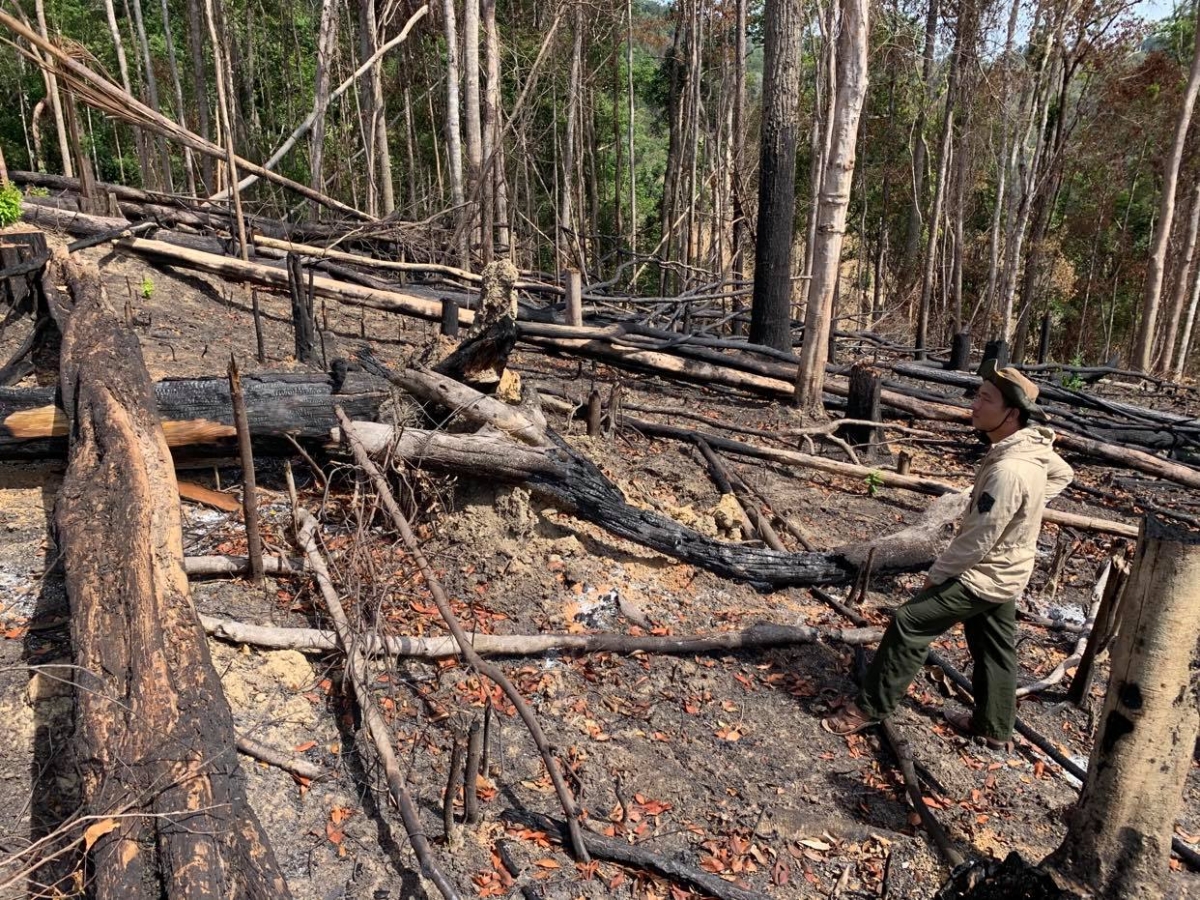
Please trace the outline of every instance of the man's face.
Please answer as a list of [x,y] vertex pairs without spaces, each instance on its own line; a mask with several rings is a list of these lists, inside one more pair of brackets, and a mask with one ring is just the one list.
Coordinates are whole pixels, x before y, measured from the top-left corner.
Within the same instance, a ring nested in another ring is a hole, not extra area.
[[1007,405],[1002,394],[996,386],[990,382],[983,382],[972,403],[971,412],[971,423],[974,428],[984,432],[991,432],[1001,427],[1009,415],[1016,415],[1018,410]]

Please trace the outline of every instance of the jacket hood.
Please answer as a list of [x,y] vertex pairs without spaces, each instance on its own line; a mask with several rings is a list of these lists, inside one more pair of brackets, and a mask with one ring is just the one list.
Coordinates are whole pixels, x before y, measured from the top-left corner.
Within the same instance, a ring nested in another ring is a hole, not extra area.
[[1053,451],[1054,432],[1048,427],[1041,425],[1030,425],[1016,432],[993,446],[988,454],[989,461],[1010,460],[1026,461],[1046,467]]

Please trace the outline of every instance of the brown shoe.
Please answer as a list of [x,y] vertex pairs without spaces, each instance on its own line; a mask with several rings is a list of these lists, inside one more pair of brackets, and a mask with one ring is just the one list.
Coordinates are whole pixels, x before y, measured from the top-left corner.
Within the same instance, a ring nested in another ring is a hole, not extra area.
[[963,735],[994,750],[1010,752],[1014,746],[1013,740],[1002,740],[977,733],[973,723],[973,718],[970,713],[950,710],[944,710],[943,714],[946,721],[950,726]]
[[847,736],[864,731],[877,724],[878,720],[873,719],[868,716],[852,701],[848,701],[836,713],[821,720],[821,727],[829,733],[839,736]]

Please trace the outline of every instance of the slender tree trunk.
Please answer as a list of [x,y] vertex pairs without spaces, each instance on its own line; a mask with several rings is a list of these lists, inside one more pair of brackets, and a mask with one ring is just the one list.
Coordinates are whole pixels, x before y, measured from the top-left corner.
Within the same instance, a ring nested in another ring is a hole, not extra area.
[[1200,543],[1194,533],[1173,530],[1153,518],[1144,521],[1135,559],[1122,599],[1121,627],[1112,650],[1109,686],[1085,784],[1062,845],[1047,862],[1096,892],[1096,896],[1140,900],[1164,898],[1175,819],[1191,763],[1198,730],[1197,691],[1192,675],[1200,633]]
[[224,136],[229,182],[232,193],[236,230],[241,257],[243,261],[248,260],[248,248],[243,216],[235,157],[233,132],[229,102],[229,93],[226,88],[225,77],[225,67],[221,57],[221,49],[223,45],[218,35],[214,5],[214,0],[205,0],[205,14],[214,60],[214,68],[217,93],[219,125]]
[[925,134],[928,107],[932,100],[933,93],[932,86],[939,7],[939,0],[929,0],[925,28],[921,75],[922,99],[916,122],[913,127],[913,139],[911,155],[912,169],[912,194],[905,237],[905,245],[901,266],[904,289],[907,295],[916,277],[917,258],[920,248],[923,229],[922,202],[924,195],[928,152]]
[[[122,87],[131,96],[136,96],[131,82],[126,54],[113,0],[104,0],[105,9],[111,37],[114,45]],[[133,131],[140,169],[140,179],[147,188],[156,187],[148,152],[146,146],[145,136],[141,129],[134,127]]]
[[1170,372],[1173,368],[1176,341],[1187,297],[1200,227],[1200,180],[1193,188],[1189,221],[1185,242],[1180,258],[1177,277],[1161,342],[1159,357],[1155,369],[1162,373]]
[[1190,353],[1194,331],[1194,326],[1197,314],[1197,308],[1200,303],[1200,271],[1193,276],[1192,294],[1188,305],[1188,312],[1173,371],[1172,376],[1177,381],[1183,377]]
[[1015,142],[1008,122],[1009,88],[1011,82],[1008,73],[1012,65],[1012,54],[1019,12],[1021,4],[1020,0],[1012,0],[1007,26],[1005,49],[1002,59],[1004,70],[1000,93],[1001,114],[1000,118],[1001,148],[998,158],[998,176],[995,202],[990,230],[988,275],[986,287],[975,312],[983,310],[989,318],[997,294],[1000,259],[1002,227],[1009,208],[1008,197],[1009,193],[1008,174],[1015,162]]
[[457,216],[459,237],[458,252],[461,266],[470,269],[468,231],[463,207],[465,200],[463,177],[463,157],[461,124],[459,48],[455,7],[455,0],[443,0],[444,26],[447,46],[446,77],[447,94],[446,109],[447,160],[452,203],[459,211]]
[[933,202],[929,220],[929,231],[923,272],[915,338],[916,358],[924,360],[926,346],[934,277],[938,255],[938,232],[942,214],[951,154],[957,87],[961,66],[964,29],[970,28],[969,19],[960,12],[945,100]]
[[496,26],[495,0],[481,0],[481,20],[485,50],[484,57],[485,80],[483,90],[481,118],[481,142],[483,169],[479,175],[481,182],[479,192],[481,200],[480,231],[482,260],[485,266],[493,260],[496,237],[496,168],[499,162],[496,158],[499,117],[499,42]]
[[[74,177],[75,174],[62,106],[62,102],[58,89],[57,78],[48,68],[43,72],[54,118],[63,172],[66,177]],[[34,0],[39,33],[43,38],[48,39],[48,33],[43,0]]]
[[[337,42],[338,11],[336,0],[323,0],[317,39],[317,51],[314,93],[314,121],[310,136],[310,184],[315,191],[325,192],[324,166],[324,149],[326,125],[326,111],[328,106],[331,75],[330,71]],[[320,205],[314,202],[311,209],[315,218],[320,216]]]
[[628,111],[627,140],[629,179],[629,235],[628,242],[630,253],[636,256],[638,227],[636,162],[634,140],[636,99],[634,85],[633,62],[633,0],[627,0],[627,71],[628,89],[627,93]]
[[564,261],[579,271],[584,270],[579,237],[579,224],[576,220],[573,200],[576,192],[577,134],[579,130],[583,47],[583,5],[576,0],[573,12],[573,45],[569,78],[565,130],[562,154],[562,181],[560,195],[560,205],[559,226],[561,230],[560,243],[564,250]]
[[1177,185],[1188,132],[1197,95],[1200,90],[1200,25],[1196,29],[1192,60],[1182,105],[1177,121],[1171,150],[1165,162],[1163,183],[1158,217],[1146,279],[1142,307],[1142,315],[1131,365],[1140,371],[1150,371],[1165,268],[1166,256],[1174,218]]
[[[466,193],[476,197],[482,196],[480,183],[483,153],[481,114],[479,45],[480,41],[480,0],[464,0],[463,22],[464,110],[464,126],[467,174],[466,179]],[[478,213],[473,210],[472,219],[478,219]]]
[[793,291],[792,266],[796,155],[799,131],[800,61],[797,51],[802,27],[802,6],[799,0],[767,0],[764,28],[764,68],[755,272],[749,341],[785,351],[791,348],[790,322]]
[[[168,0],[161,0],[161,9],[163,24],[164,40],[176,106],[176,121],[184,127],[188,127],[182,84],[175,49]],[[190,147],[185,146],[183,150],[184,172],[189,195],[195,198],[198,194],[195,174],[193,153]]]
[[[206,140],[211,140],[212,135],[209,114],[207,81],[204,45],[206,40],[203,16],[203,0],[188,0],[188,39],[192,70],[193,98],[196,108],[197,133]],[[212,195],[216,189],[213,157],[203,153],[201,160],[201,177],[203,184],[203,193],[207,196]]]
[[[745,150],[745,125],[747,40],[746,33],[748,0],[737,0],[734,66],[734,91],[731,134],[732,141],[731,204],[733,223],[731,272],[735,282],[734,291],[738,292],[745,277],[745,251],[748,240],[746,215],[743,203],[743,181]],[[735,334],[745,334],[744,324],[737,319],[731,331]],[[734,309],[740,311],[745,305],[740,297],[734,299]]]
[[[161,112],[157,83],[143,16],[141,0],[132,0],[132,8],[139,46],[144,67],[148,105],[157,112]],[[165,137],[159,136],[156,139],[162,176],[162,184],[168,192],[174,193],[174,188],[170,157]]]
[[1014,145],[1014,159],[1020,160],[1019,169],[1026,174],[1019,184],[1014,180],[1012,186],[1012,206],[1007,217],[1007,234],[1005,242],[1005,264],[1001,274],[999,295],[1002,312],[1001,338],[1011,346],[1014,325],[1013,310],[1018,272],[1024,242],[1032,209],[1044,140],[1046,120],[1051,103],[1044,88],[1046,67],[1056,47],[1051,27],[1046,26],[1047,38],[1037,73],[1029,88],[1028,118],[1024,134]]
[[858,124],[868,85],[869,0],[841,0],[842,15],[837,52],[837,100],[834,112],[834,131],[830,155],[821,194],[818,236],[805,320],[805,333],[796,385],[796,401],[801,408],[815,415],[823,415],[822,396],[825,363],[828,357],[828,341],[834,315],[834,304],[851,188],[853,181]]
[[[396,205],[389,138],[387,127],[387,113],[382,74],[382,59],[378,59],[372,66],[367,76],[371,95],[370,114],[370,125],[363,141],[373,146],[378,200],[375,206],[378,213],[385,216],[394,212]],[[365,28],[366,43],[369,50],[368,57],[374,55],[381,45],[374,0],[362,0],[362,18]]]

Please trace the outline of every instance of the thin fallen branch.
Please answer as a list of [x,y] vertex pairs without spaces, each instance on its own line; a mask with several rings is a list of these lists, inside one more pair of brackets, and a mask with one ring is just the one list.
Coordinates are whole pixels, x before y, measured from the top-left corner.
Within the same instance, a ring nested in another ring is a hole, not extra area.
[[[706,894],[725,900],[768,900],[766,895],[737,885],[679,860],[654,853],[638,845],[632,845],[623,840],[602,835],[586,829],[583,833],[588,850],[594,857],[655,872],[667,877],[693,886]],[[502,818],[510,823],[542,831],[553,840],[563,842],[563,823],[531,811],[510,809],[502,812]]]
[[900,735],[888,720],[884,720],[880,724],[897,760],[909,799],[920,818],[922,823],[950,868],[954,868],[964,861],[963,855],[950,841],[945,831],[924,801],[912,753],[907,740]]
[[317,546],[317,521],[306,511],[296,506],[298,531],[297,538],[320,589],[337,632],[339,645],[345,654],[354,692],[363,714],[363,720],[379,755],[391,795],[399,808],[403,824],[419,863],[422,874],[434,883],[446,900],[460,900],[459,894],[435,861],[430,845],[391,743],[391,731],[374,701],[370,689],[371,681],[366,662],[366,656],[352,632],[337,591],[333,585],[323,556]]
[[500,668],[486,661],[473,649],[470,637],[458,621],[438,577],[425,556],[384,475],[372,460],[366,448],[359,439],[352,423],[339,406],[336,411],[344,435],[350,445],[356,461],[373,483],[380,500],[421,572],[442,618],[453,636],[463,659],[479,673],[500,687],[516,709],[530,732],[548,772],[559,800],[567,816],[573,851],[577,859],[587,863],[590,859],[582,837],[579,821],[581,813],[574,796],[564,779],[557,760],[537,719],[520,693]]
[[[189,577],[213,577],[246,575],[250,573],[250,563],[247,557],[215,555],[184,557],[184,570]],[[263,574],[274,575],[292,575],[302,573],[305,569],[304,560],[300,559],[263,556]]]
[[[828,629],[763,622],[743,630],[704,635],[662,636],[640,636],[604,633],[599,634],[467,635],[473,650],[481,656],[531,657],[546,654],[604,652],[628,654],[651,653],[674,655],[691,655],[743,649],[762,649],[803,645],[822,641],[857,646],[878,642],[884,631],[878,628]],[[339,649],[336,632],[316,629],[263,626],[201,615],[201,623],[209,635],[226,641],[269,649],[332,651]],[[392,636],[385,638],[367,636],[358,643],[364,653],[423,659],[441,659],[458,655],[458,646],[452,636],[430,637]]]
[[298,759],[287,752],[270,746],[245,736],[239,736],[236,740],[237,750],[247,756],[307,779],[315,779],[327,774],[322,768],[306,760]]

